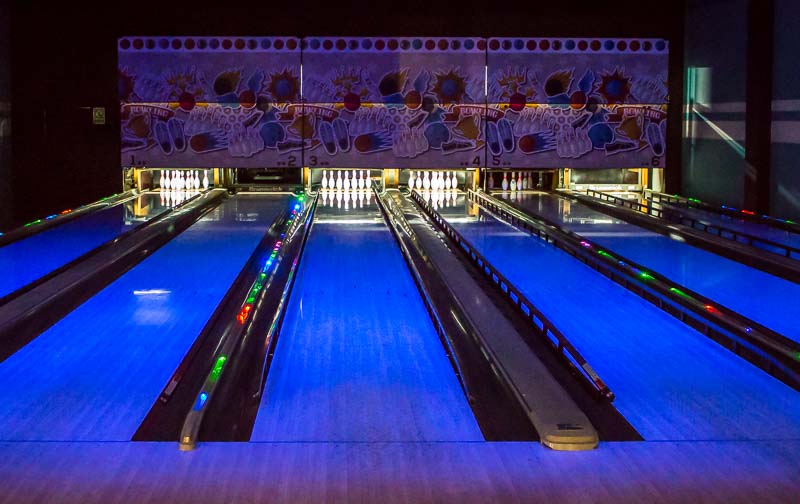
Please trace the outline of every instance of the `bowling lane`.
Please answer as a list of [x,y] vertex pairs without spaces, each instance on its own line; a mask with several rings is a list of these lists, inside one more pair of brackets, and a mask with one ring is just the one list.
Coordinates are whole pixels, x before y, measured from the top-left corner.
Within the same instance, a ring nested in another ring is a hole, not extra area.
[[289,195],[240,195],[226,200],[200,220],[19,351],[0,364],[0,440],[28,440],[121,441],[130,439],[173,372],[275,217],[289,205]]
[[555,247],[519,231],[462,199],[459,206],[439,210],[468,240],[561,329],[616,394],[615,406],[647,440],[718,440],[800,438],[800,400],[797,392],[724,349],[669,315]]
[[[162,203],[158,193],[143,193],[137,197],[104,209],[93,212],[16,242],[0,247],[0,297],[7,295],[127,231],[142,225],[148,220],[166,211],[169,207]],[[134,220],[130,217],[145,212],[146,218]]]
[[[742,219],[737,219],[730,216],[722,215],[717,213],[695,208],[687,208],[666,203],[656,203],[650,202],[651,204],[660,205],[666,208],[678,210],[685,215],[696,219],[704,223],[727,228],[736,231],[740,232],[788,246],[800,249],[800,235],[773,227]],[[766,247],[768,246],[760,244],[756,246]]]
[[307,243],[290,300],[252,435],[252,441],[482,441],[483,437],[392,234],[382,219],[373,199],[360,210],[319,209]]
[[729,259],[614,218],[586,206],[549,193],[535,193],[512,196],[508,192],[504,197],[585,237],[665,276],[739,313],[796,341],[800,341],[800,321],[796,318],[800,311],[800,285]]

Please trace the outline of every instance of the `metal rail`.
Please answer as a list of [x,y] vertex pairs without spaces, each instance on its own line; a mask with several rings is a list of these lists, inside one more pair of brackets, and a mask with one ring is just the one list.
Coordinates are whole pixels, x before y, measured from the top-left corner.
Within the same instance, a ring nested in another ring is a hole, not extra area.
[[[217,389],[225,369],[230,368],[228,361],[239,343],[249,332],[252,327],[254,317],[264,300],[264,295],[269,289],[279,267],[283,260],[282,245],[290,241],[301,226],[307,225],[316,206],[316,198],[301,212],[296,208],[267,260],[248,291],[247,298],[243,300],[235,317],[237,323],[229,325],[222,336],[213,357],[213,365],[184,421],[179,440],[179,448],[184,451],[195,449],[205,415]],[[278,313],[282,312],[284,305],[284,298],[279,305]],[[284,286],[283,297],[289,293]],[[298,261],[293,261],[292,268],[296,267]]]
[[697,330],[736,354],[800,391],[800,344],[745,317],[734,311],[624,257],[558,225],[540,216],[533,216],[509,203],[500,201],[482,193],[470,191],[469,197],[498,214],[501,219],[552,244]]
[[417,191],[412,191],[411,195],[415,202],[422,208],[445,234],[456,244],[458,249],[475,265],[532,324],[569,366],[575,370],[590,389],[594,390],[598,397],[611,402],[614,398],[614,394],[586,360],[552,322],[525,296],[515,287],[475,248],[422,198]]
[[660,203],[665,202],[673,205],[699,209],[739,219],[747,220],[796,234],[800,234],[800,223],[787,219],[779,218],[743,209],[738,209],[725,205],[717,206],[706,203],[694,198],[685,197],[657,192],[646,188],[644,192],[646,198]]
[[[800,249],[721,226],[702,222],[702,220],[685,215],[677,209],[665,208],[661,209],[632,200],[617,197],[600,191],[586,190],[587,195],[601,200],[608,201],[616,205],[625,207],[645,213],[653,216],[697,229],[722,238],[730,240],[796,260],[800,260]],[[755,244],[765,245],[760,247]]]

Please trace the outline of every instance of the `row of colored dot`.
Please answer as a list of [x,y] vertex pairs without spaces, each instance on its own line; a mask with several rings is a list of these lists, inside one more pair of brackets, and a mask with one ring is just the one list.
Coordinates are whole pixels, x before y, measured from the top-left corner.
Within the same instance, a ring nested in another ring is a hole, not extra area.
[[[124,38],[119,41],[119,47],[123,50],[159,49],[216,50],[247,49],[254,50],[258,49],[295,50],[299,47],[314,50],[385,50],[475,50],[482,51],[487,50],[487,39],[425,39],[391,39],[387,40],[363,38],[355,39],[331,39],[263,38],[259,39],[175,38],[136,38],[132,39]],[[489,39],[488,49],[492,51],[526,50],[531,51],[541,50],[594,51],[628,51],[637,52],[666,51],[667,43],[663,40],[613,40],[533,39]]]

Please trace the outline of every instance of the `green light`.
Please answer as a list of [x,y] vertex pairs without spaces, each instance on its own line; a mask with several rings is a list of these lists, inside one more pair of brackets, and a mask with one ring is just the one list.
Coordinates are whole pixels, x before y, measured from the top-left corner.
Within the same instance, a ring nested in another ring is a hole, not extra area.
[[217,360],[209,376],[209,380],[213,383],[217,381],[221,373],[227,359],[226,355],[221,355]]
[[251,304],[255,302],[255,297],[253,296],[251,296],[247,298],[246,302]]
[[687,198],[689,201],[694,202],[700,203],[701,201],[699,199],[693,198]]
[[649,280],[653,280],[654,278],[653,276],[646,272],[640,272],[639,275],[641,278]]
[[603,256],[609,258],[613,259],[613,256],[604,251],[600,250],[597,251],[598,254]]
[[790,220],[786,220],[785,222],[790,224],[794,224],[796,223]]
[[689,299],[691,299],[691,297],[687,294],[676,288],[672,287],[671,286],[670,291],[682,297]]

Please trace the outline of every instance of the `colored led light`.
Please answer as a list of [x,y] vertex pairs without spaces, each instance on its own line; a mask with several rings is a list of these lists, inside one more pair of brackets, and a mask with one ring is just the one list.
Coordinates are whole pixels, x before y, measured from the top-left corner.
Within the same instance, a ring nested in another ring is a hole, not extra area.
[[613,259],[613,256],[604,251],[600,250],[597,251],[598,254],[603,256],[609,258]]
[[790,220],[786,220],[785,222],[789,224],[794,224],[796,223]]
[[717,312],[716,308],[711,305],[705,305],[705,309],[709,312],[711,313],[715,313]]
[[691,299],[691,297],[689,295],[678,289],[673,287],[672,286],[669,290],[674,293],[682,297],[689,299]]
[[227,356],[221,355],[217,360],[209,376],[209,380],[213,383],[217,381],[227,360]]
[[248,304],[242,308],[237,316],[237,320],[242,324],[246,321],[252,308],[252,305]]
[[651,280],[655,279],[654,278],[653,276],[646,272],[643,272],[643,271],[639,273],[639,276],[644,279]]
[[59,213],[62,215],[72,212],[72,209],[66,209]]
[[749,215],[755,215],[755,212],[743,209],[741,212],[742,213]]
[[583,247],[587,248],[591,248],[592,246],[591,244],[585,241],[581,241],[580,243]]
[[198,400],[194,408],[195,410],[199,410],[202,409],[208,398],[208,394],[205,392],[200,392],[202,393],[198,396]]
[[746,327],[745,330],[746,333],[750,333],[752,332],[752,328],[750,327]]

